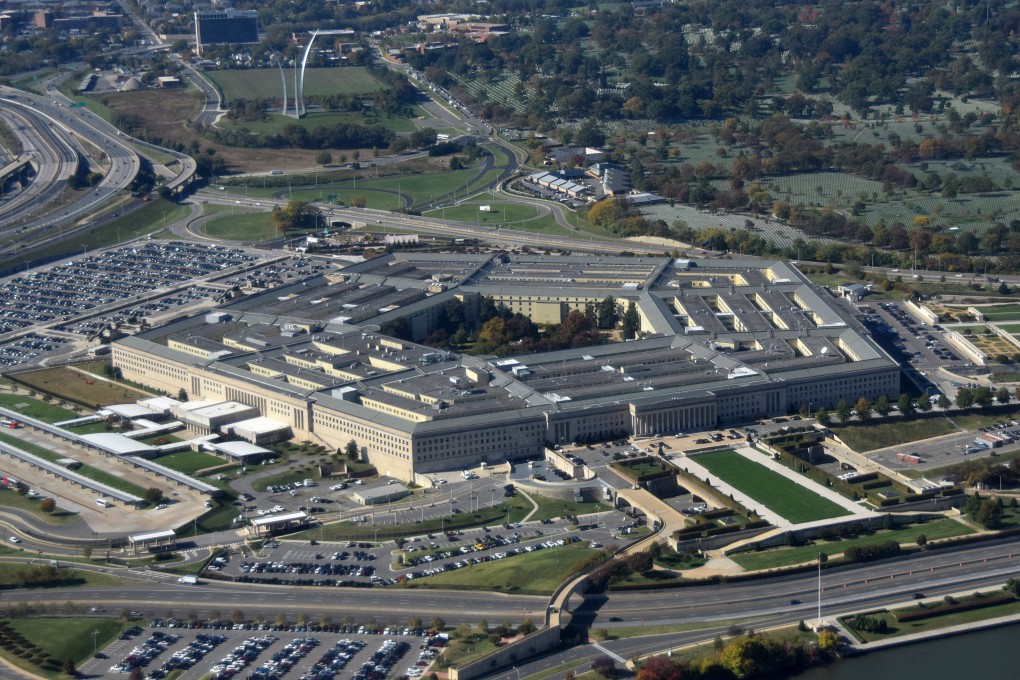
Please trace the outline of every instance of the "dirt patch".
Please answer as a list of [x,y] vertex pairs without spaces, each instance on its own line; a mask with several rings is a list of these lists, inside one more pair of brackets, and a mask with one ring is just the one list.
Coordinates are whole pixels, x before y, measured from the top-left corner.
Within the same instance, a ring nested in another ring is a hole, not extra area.
[[[231,147],[218,144],[196,132],[190,125],[201,110],[203,100],[197,91],[189,89],[176,90],[157,90],[99,94],[92,97],[113,111],[118,116],[113,122],[126,131],[143,139],[152,140],[161,139],[164,146],[182,145],[186,152],[193,153],[195,146],[203,150],[210,148],[215,150],[216,156],[226,162],[231,172],[256,172],[274,169],[294,169],[314,167],[317,150],[246,148]],[[370,151],[362,151],[361,158],[370,158]],[[352,150],[342,150],[349,155],[354,155]],[[336,150],[334,156],[342,151]]]

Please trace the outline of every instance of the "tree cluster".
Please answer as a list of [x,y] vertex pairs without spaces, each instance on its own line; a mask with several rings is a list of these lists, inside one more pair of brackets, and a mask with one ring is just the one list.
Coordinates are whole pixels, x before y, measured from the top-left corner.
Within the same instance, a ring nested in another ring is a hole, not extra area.
[[637,680],[741,680],[755,678],[774,678],[787,677],[798,671],[826,663],[833,658],[840,645],[839,637],[829,631],[823,631],[816,647],[800,641],[784,641],[751,632],[739,635],[728,641],[716,640],[716,653],[707,655],[699,661],[661,656],[650,657],[642,662],[637,673]]

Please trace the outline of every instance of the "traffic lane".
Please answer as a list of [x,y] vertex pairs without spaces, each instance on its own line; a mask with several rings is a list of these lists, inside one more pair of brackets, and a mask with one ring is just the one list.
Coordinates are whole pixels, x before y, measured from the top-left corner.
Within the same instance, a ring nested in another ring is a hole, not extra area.
[[[1002,582],[1015,574],[1016,560],[1020,553],[1020,540],[1011,538],[975,546],[924,552],[911,557],[862,566],[839,567],[822,571],[823,602],[826,606],[856,609],[865,603],[903,597],[905,593],[923,592],[926,596],[961,590],[965,583]],[[618,617],[632,625],[635,618],[642,618],[646,621],[679,620],[709,620],[713,617],[773,613],[790,609],[790,600],[798,599],[807,605],[817,597],[818,579],[815,569],[802,574],[736,583],[728,583],[681,589],[672,596],[650,601],[645,593],[608,593],[602,602],[592,601],[600,625],[606,625],[610,617]]]
[[197,585],[155,584],[151,582],[104,588],[79,588],[5,591],[3,599],[7,601],[25,601],[58,606],[70,600],[83,605],[103,607],[113,612],[126,608],[142,612],[146,617],[165,616],[172,609],[176,614],[195,610],[200,617],[209,618],[213,613],[241,609],[247,618],[263,613],[272,621],[280,611],[294,615],[305,613],[311,617],[349,615],[354,620],[367,621],[369,617],[398,616],[401,622],[415,615],[425,620],[438,615],[453,625],[465,622],[474,625],[481,618],[518,623],[525,618],[539,619],[544,616],[548,597],[484,592],[399,589],[351,589],[206,582]]

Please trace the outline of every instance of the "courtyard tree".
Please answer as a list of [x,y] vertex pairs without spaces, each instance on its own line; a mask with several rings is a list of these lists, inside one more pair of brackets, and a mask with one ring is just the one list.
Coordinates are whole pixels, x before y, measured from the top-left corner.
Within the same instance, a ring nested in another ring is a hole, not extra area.
[[886,395],[882,395],[875,401],[874,408],[875,412],[882,417],[886,417],[891,411],[891,405]]

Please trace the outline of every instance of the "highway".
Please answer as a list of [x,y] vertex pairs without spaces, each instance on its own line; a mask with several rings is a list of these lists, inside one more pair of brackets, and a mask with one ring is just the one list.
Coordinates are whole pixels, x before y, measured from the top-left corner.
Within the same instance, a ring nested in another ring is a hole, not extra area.
[[[450,623],[505,620],[518,621],[526,615],[537,621],[543,614],[547,598],[487,592],[420,590],[404,587],[348,589],[206,582],[197,586],[179,586],[171,575],[120,569],[116,574],[142,580],[138,584],[113,587],[7,591],[4,600],[56,605],[71,600],[82,605],[131,608],[161,616],[168,608],[186,607],[202,614],[240,607],[265,612],[307,613],[313,617],[322,613],[373,616],[381,622],[405,620],[409,615],[442,616]],[[739,582],[654,591],[614,592],[587,595],[583,601],[575,595],[569,604],[579,627],[607,628],[686,623],[712,627],[750,618],[780,623],[793,623],[817,616],[818,572],[812,568],[805,573]],[[822,570],[822,616],[911,600],[915,592],[934,599],[947,593],[994,587],[1020,572],[1020,537],[979,543],[965,548],[925,551],[911,557]],[[651,644],[647,637],[618,642],[624,651]]]
[[[115,128],[84,109],[71,109],[52,100],[11,88],[0,87],[0,94],[6,107],[18,111],[40,140],[44,141],[49,149],[49,165],[59,161],[64,164],[73,152],[82,158],[98,151],[107,159],[108,167],[103,179],[91,190],[41,216],[40,208],[60,198],[64,178],[57,177],[46,186],[37,200],[32,202],[33,216],[24,216],[19,220],[9,215],[0,231],[0,239],[6,242],[0,252],[11,251],[39,243],[40,234],[45,233],[45,240],[73,235],[78,230],[88,228],[88,218],[131,184],[140,169],[140,160],[137,153],[120,139]],[[42,177],[52,176],[53,170],[40,170]]]

